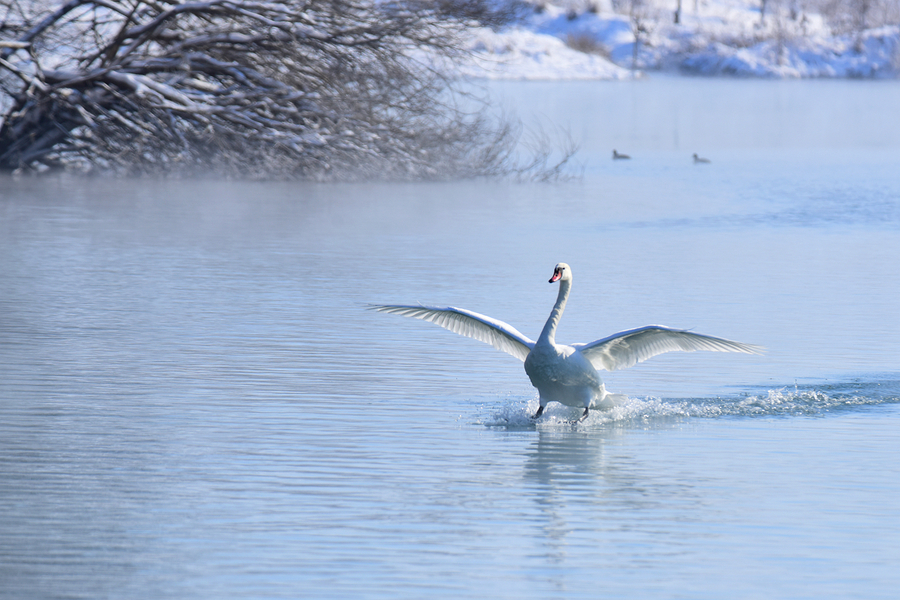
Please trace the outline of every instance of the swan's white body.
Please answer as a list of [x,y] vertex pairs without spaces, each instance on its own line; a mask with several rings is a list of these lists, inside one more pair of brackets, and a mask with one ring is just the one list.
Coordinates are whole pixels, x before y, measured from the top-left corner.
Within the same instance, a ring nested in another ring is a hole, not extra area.
[[561,282],[557,300],[537,341],[533,341],[508,324],[474,312],[459,308],[403,305],[374,305],[373,310],[425,320],[439,325],[453,332],[485,342],[524,361],[525,370],[540,396],[540,407],[534,417],[540,416],[547,404],[553,401],[574,407],[584,407],[584,419],[592,407],[602,405],[608,394],[597,369],[612,371],[629,367],[659,354],[674,350],[689,351],[703,350],[760,354],[762,347],[655,325],[621,332],[587,344],[560,345],[555,342],[555,334],[571,289],[572,269],[563,262],[556,266],[551,282]]

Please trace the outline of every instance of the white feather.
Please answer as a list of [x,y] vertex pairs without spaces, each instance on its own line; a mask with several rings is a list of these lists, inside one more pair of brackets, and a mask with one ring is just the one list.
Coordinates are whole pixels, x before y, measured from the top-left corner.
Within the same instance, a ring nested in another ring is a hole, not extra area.
[[731,341],[726,339],[655,325],[652,325],[621,332],[587,344],[573,344],[574,348],[582,353],[596,368],[611,371],[627,368],[657,355],[671,351],[683,351],[690,352],[699,350],[761,354],[764,349],[759,346]]
[[439,307],[419,305],[371,305],[370,308],[379,312],[401,315],[434,323],[455,333],[487,343],[498,349],[524,361],[533,347],[534,342],[506,323],[475,312],[453,307]]

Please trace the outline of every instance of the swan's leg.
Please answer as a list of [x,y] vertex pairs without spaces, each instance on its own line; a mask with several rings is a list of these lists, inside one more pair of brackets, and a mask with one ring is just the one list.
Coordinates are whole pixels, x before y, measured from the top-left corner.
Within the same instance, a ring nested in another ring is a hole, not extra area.
[[540,405],[537,411],[537,412],[530,418],[535,419],[539,418],[542,414],[544,409],[544,405]]
[[[575,422],[578,423],[583,422],[588,417],[590,408],[594,400],[595,395],[595,391],[589,388],[583,388],[582,392],[583,398],[584,411],[581,417]],[[600,392],[602,395],[605,391],[602,382],[600,385]]]

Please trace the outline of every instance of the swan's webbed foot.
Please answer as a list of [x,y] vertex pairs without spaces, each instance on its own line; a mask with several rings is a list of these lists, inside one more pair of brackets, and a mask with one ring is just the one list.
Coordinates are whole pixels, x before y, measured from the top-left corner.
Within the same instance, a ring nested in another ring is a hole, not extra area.
[[542,415],[544,408],[544,406],[539,406],[538,410],[537,411],[531,418],[534,420],[538,418]]
[[581,423],[579,422],[582,422],[588,417],[589,413],[589,407],[585,407],[583,415],[575,422]]

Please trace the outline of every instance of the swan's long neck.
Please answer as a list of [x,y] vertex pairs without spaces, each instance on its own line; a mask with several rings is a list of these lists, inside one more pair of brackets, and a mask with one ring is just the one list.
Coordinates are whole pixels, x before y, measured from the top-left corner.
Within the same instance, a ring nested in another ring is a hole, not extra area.
[[543,329],[537,343],[545,342],[546,343],[555,344],[555,333],[563,312],[570,292],[571,284],[571,280],[560,280],[560,286],[557,300]]

